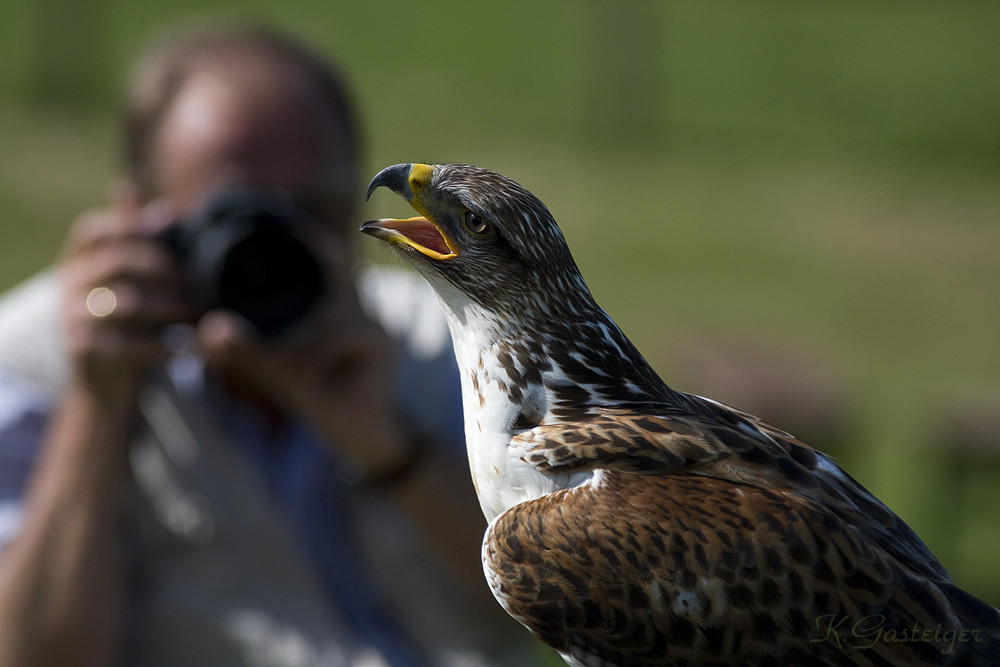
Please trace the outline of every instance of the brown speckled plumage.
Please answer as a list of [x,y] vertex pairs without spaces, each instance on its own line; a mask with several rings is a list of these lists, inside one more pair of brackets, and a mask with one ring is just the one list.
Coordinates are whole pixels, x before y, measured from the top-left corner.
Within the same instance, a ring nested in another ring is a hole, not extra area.
[[[550,214],[536,198],[506,177],[468,165],[395,165],[377,175],[370,189],[384,184],[408,199],[427,219],[367,222],[363,229],[400,249],[435,287],[447,311],[462,371],[472,473],[490,524],[483,545],[484,568],[492,591],[508,612],[574,665],[605,667],[680,665],[988,665],[1000,663],[1000,612],[953,585],[947,573],[909,527],[822,453],[746,413],[669,388],[591,297]],[[440,258],[411,240],[436,229],[453,253]]]

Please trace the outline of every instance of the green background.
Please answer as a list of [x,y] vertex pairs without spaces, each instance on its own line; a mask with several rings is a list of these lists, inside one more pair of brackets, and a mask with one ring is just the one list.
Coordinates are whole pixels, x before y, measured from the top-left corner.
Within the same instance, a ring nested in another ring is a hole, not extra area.
[[[841,464],[914,527],[962,586],[995,604],[1000,603],[1000,266],[1000,2],[830,2],[567,0],[485,2],[285,0],[138,3],[121,0],[4,0],[0,40],[0,288],[12,285],[52,261],[69,222],[81,208],[100,204],[116,168],[118,97],[128,62],[157,26],[202,10],[272,19],[339,57],[350,75],[366,123],[369,172],[395,162],[471,162],[508,174],[542,197],[559,221],[597,298],[673,386],[752,409],[838,455]],[[367,217],[404,214],[392,196],[379,196],[363,210]],[[395,261],[361,237],[363,250],[380,261]]]

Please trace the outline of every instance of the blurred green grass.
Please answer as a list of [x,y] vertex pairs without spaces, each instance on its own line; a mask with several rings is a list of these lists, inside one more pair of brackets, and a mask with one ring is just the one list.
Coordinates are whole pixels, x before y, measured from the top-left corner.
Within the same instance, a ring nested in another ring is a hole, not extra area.
[[[949,423],[969,405],[995,418],[1000,412],[1000,157],[999,2],[664,2],[581,0],[482,2],[320,2],[316,0],[163,3],[94,2],[86,12],[64,0],[9,0],[0,33],[0,235],[0,288],[10,285],[50,262],[75,211],[99,203],[114,172],[116,95],[127,61],[154,27],[196,11],[233,12],[274,20],[338,55],[354,81],[369,136],[369,171],[400,161],[468,161],[506,173],[537,193],[556,215],[596,296],[674,386],[729,401],[733,398],[691,369],[694,350],[750,341],[750,346],[801,361],[807,376],[839,386],[847,398],[846,422],[837,451],[843,465],[917,529],[963,587],[1000,604],[1000,573],[993,562],[1000,549],[1000,450],[970,460],[953,452]],[[399,201],[385,196],[364,208],[369,217],[400,214]],[[378,261],[393,261],[367,243],[364,247]]]

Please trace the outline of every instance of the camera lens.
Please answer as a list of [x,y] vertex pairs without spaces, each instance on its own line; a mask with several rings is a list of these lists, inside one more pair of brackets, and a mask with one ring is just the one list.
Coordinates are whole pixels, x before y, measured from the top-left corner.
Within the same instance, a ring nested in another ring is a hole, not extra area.
[[244,238],[233,243],[223,261],[216,286],[219,305],[237,312],[254,325],[263,336],[277,335],[309,313],[323,292],[323,274],[315,258],[302,241],[280,225],[258,223],[254,229]]
[[225,308],[242,316],[264,337],[279,336],[309,314],[321,297],[326,287],[325,274],[317,257],[296,230],[297,224],[305,215],[292,205],[289,198],[255,190],[236,190],[215,198],[202,214],[174,228],[166,240],[181,259],[188,289],[193,299],[204,309]]

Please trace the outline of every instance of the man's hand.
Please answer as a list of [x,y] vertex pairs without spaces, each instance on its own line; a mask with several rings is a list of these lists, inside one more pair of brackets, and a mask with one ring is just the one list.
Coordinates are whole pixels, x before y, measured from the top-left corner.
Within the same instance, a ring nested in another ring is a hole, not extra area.
[[142,207],[126,199],[111,207],[86,213],[74,223],[61,259],[62,309],[74,381],[100,401],[132,402],[149,369],[168,355],[161,337],[163,326],[193,317],[192,307],[184,296],[179,272],[169,251],[154,235],[173,221],[171,211],[163,203]]
[[[350,283],[346,260],[330,262],[331,267],[339,267],[328,297],[299,329],[276,341],[261,340],[244,322],[226,312],[216,311],[205,315],[198,327],[199,345],[209,365],[237,384],[235,390],[251,396],[262,396],[280,410],[304,419],[335,447],[338,459],[355,468],[360,477],[378,477],[404,464],[412,454],[413,442],[396,415],[394,401],[394,345],[386,333],[363,313],[354,287]],[[336,248],[330,247],[324,252],[337,253]]]

